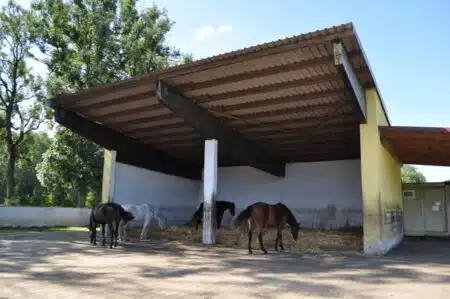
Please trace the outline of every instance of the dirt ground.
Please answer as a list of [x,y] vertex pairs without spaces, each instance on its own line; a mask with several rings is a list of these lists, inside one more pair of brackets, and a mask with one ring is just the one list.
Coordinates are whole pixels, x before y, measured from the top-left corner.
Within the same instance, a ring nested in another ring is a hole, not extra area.
[[294,253],[276,253],[268,248],[270,253],[264,257],[256,248],[252,257],[243,249],[209,248],[184,245],[175,242],[165,243],[121,244],[115,249],[94,247],[89,244],[87,232],[18,232],[12,233],[0,233],[0,299],[9,298],[84,298],[241,298],[388,298],[447,298],[450,291],[450,241],[408,241],[383,258],[366,258],[355,252],[332,252],[316,254]]

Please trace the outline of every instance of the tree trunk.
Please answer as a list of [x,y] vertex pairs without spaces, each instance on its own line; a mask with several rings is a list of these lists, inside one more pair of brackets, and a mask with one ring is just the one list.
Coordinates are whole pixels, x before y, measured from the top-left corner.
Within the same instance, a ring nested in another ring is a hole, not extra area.
[[82,181],[81,183],[76,183],[77,193],[77,207],[79,208],[83,208],[85,205],[86,195],[86,191],[84,187],[82,187],[83,185]]
[[15,174],[16,156],[15,149],[14,145],[10,144],[8,144],[7,149],[8,154],[7,169],[7,183],[6,194],[6,198],[12,198],[15,194]]

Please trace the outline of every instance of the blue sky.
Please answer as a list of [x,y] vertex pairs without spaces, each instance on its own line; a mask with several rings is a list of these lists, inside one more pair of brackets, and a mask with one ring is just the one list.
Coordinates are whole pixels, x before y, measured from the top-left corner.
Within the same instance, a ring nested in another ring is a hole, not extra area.
[[[450,94],[447,89],[450,84],[450,60],[447,55],[450,48],[450,1],[440,0],[418,1],[419,0],[337,1],[311,0],[307,1],[295,0],[288,1],[248,0],[243,1],[231,0],[218,1],[204,0],[141,0],[138,4],[142,7],[147,7],[154,3],[167,9],[170,18],[175,21],[175,25],[169,37],[171,43],[185,52],[191,52],[197,59],[273,40],[348,22],[353,22],[367,56],[376,79],[393,125],[439,126],[450,127]],[[450,167],[427,167],[419,166],[429,181],[438,181],[450,179]],[[29,0],[19,2],[27,7]],[[7,0],[0,0],[2,5]]]

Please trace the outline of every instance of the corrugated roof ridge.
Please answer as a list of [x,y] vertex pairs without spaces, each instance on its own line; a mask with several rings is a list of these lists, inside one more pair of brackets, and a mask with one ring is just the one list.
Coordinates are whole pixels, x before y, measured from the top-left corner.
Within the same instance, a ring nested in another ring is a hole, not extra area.
[[101,90],[104,88],[115,86],[119,86],[130,82],[150,79],[169,73],[183,70],[198,66],[205,65],[210,62],[224,60],[265,50],[291,44],[298,42],[307,40],[316,37],[330,35],[347,30],[354,30],[353,22],[346,23],[309,32],[278,39],[279,40],[259,44],[212,56],[208,57],[185,64],[169,67],[156,72],[152,72],[134,76],[133,77],[104,84],[87,89],[78,91],[74,93],[58,95],[56,98],[64,98],[67,96],[81,96],[96,90]]
[[291,36],[278,39],[278,40],[262,43],[239,49],[231,51],[200,59],[187,64],[179,65],[167,68],[155,73],[156,74],[160,74],[183,68],[187,68],[218,60],[227,59],[260,51],[264,51],[268,49],[295,43],[296,42],[302,41],[313,38],[313,37],[330,35],[335,33],[353,29],[353,24],[352,22],[346,23],[309,32]]

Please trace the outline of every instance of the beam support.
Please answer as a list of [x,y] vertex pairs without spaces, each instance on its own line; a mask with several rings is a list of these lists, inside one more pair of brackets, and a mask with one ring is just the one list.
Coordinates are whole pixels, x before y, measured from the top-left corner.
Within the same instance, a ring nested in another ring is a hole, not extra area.
[[380,141],[381,143],[400,166],[401,168],[403,165],[403,161],[400,159],[399,158],[396,152],[390,144],[388,140],[381,135],[381,131],[380,133]]
[[208,245],[215,244],[216,240],[216,203],[217,189],[218,167],[218,141],[214,139],[210,140],[205,140],[204,157],[203,193],[204,202],[203,215],[203,244]]
[[115,186],[115,172],[117,152],[113,150],[109,150],[105,149],[104,152],[103,178],[102,185],[102,203],[113,202]]
[[112,149],[117,151],[116,161],[151,170],[168,174],[196,180],[200,180],[201,176],[201,167],[198,165],[192,165],[161,151],[155,149],[146,144],[142,143],[135,139],[124,135],[107,127],[89,120],[71,111],[60,108],[55,108],[55,120],[61,125],[107,149]]
[[366,104],[365,91],[363,87],[360,83],[356,74],[356,73],[351,64],[344,46],[343,42],[339,40],[333,42],[334,62],[335,65],[343,76],[345,84],[351,89],[353,97],[357,103],[360,109],[361,114],[361,122],[366,124],[367,120]]
[[221,149],[228,155],[243,163],[245,163],[253,167],[278,177],[285,177],[285,162],[273,158],[260,147],[252,142],[204,108],[185,98],[170,86],[160,80],[157,87],[157,93],[159,101],[187,122],[195,129],[202,134],[205,139],[218,139],[221,143]]

